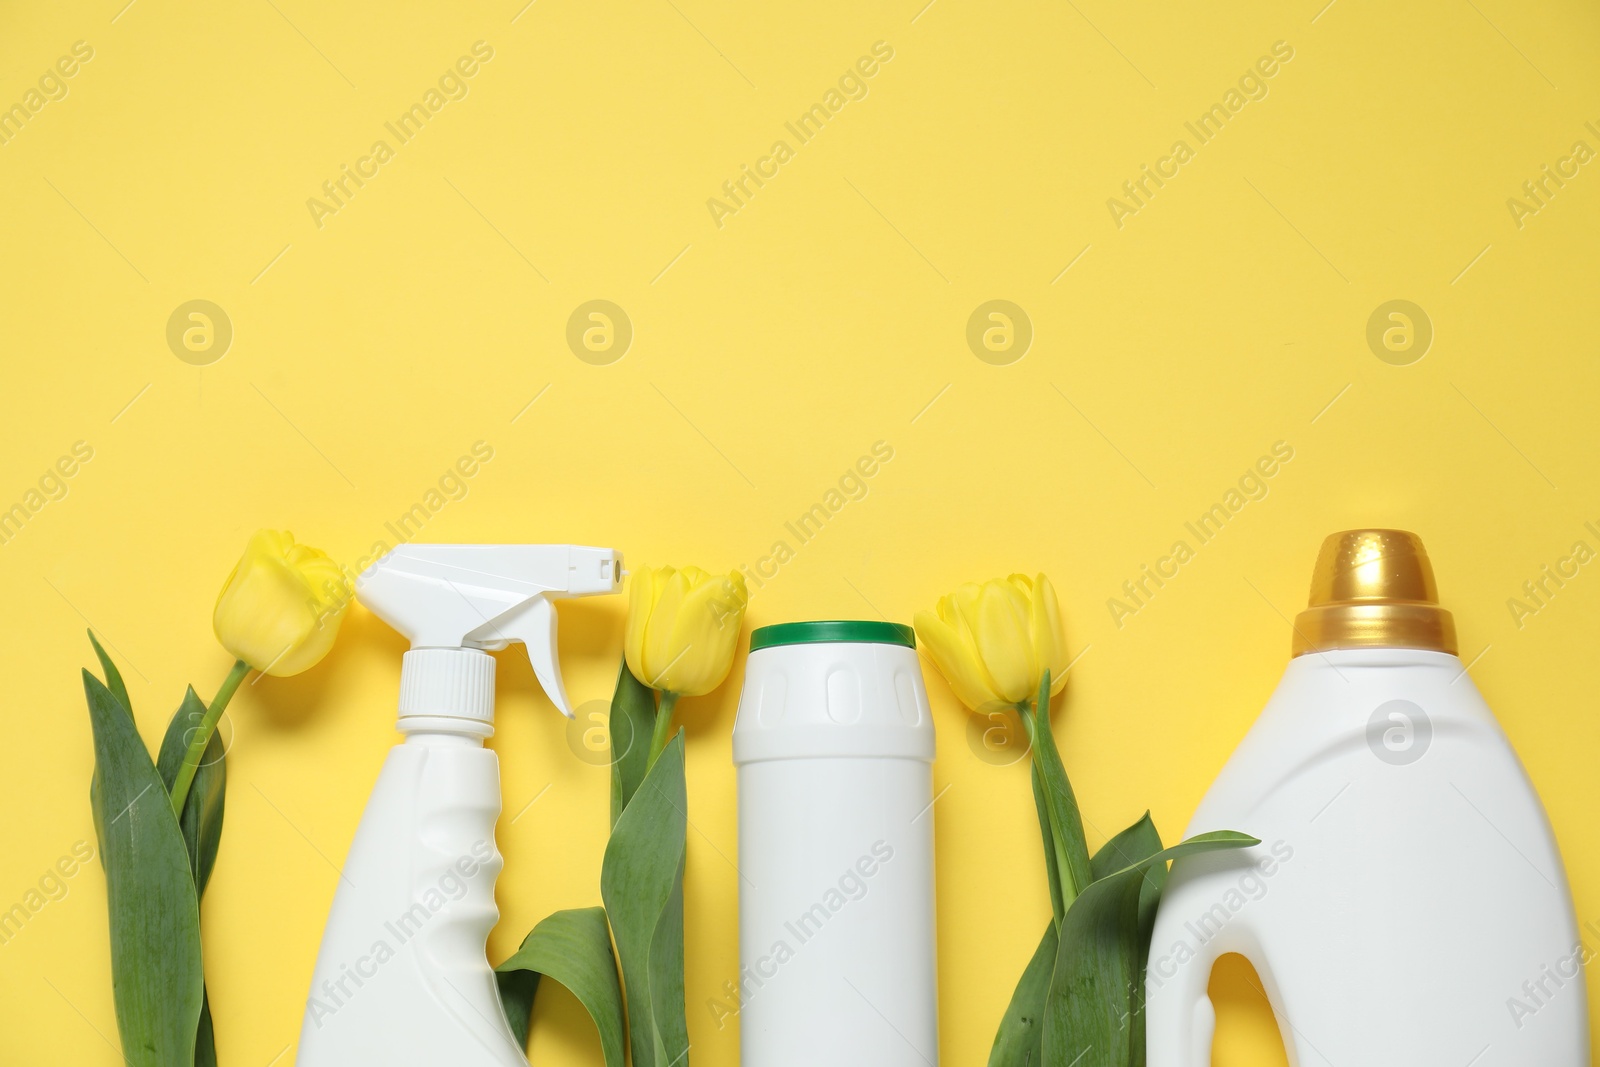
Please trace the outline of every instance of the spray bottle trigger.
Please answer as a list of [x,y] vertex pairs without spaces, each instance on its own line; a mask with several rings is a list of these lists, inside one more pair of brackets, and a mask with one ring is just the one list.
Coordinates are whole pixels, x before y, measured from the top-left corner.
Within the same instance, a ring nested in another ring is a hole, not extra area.
[[510,625],[501,625],[501,632],[514,640],[520,640],[525,647],[535,674],[545,692],[558,711],[570,720],[575,716],[564,687],[557,647],[557,614],[552,601],[542,595],[532,599]]

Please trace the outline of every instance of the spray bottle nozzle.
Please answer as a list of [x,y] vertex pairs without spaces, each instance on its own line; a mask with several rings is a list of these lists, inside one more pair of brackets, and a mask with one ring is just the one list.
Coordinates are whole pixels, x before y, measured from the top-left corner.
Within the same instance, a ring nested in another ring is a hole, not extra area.
[[361,575],[357,583],[357,599],[412,642],[405,669],[430,675],[402,680],[402,704],[408,692],[424,706],[402,707],[401,713],[480,718],[492,718],[492,659],[485,697],[482,677],[447,666],[456,656],[417,657],[422,650],[499,650],[514,642],[524,643],[537,678],[558,710],[571,719],[573,712],[562,681],[557,645],[556,599],[615,592],[622,588],[622,554],[612,549],[567,545],[462,545],[411,544],[399,546]]

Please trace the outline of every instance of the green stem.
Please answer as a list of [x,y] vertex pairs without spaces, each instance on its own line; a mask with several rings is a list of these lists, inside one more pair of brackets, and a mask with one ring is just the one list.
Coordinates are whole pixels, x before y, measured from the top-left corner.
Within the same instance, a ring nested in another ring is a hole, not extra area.
[[679,694],[663,690],[661,694],[654,724],[647,766],[647,773],[664,750],[670,739],[673,713]]
[[233,666],[206,711],[199,726],[194,730],[170,792],[173,811],[181,820],[183,808],[207,746],[215,730],[222,713],[251,668],[247,663],[239,659]]
[[1040,827],[1053,919],[1058,930],[1065,913],[1066,905],[1062,897],[1061,881],[1055,853],[1054,837],[1048,812],[1044,781],[1038,764],[1034,762],[1031,767],[1031,779],[1034,795],[1037,819]]
[[[1043,806],[1044,819],[1041,823],[1041,830],[1049,849],[1045,861],[1055,863],[1063,913],[1083,887],[1077,885],[1066,851],[1064,828],[1060,826],[1055,806],[1047,802]],[[1028,733],[1034,770],[1040,777],[1042,787],[1048,791],[1049,786],[1041,749],[1042,744],[1054,746],[1053,736],[1046,725],[1034,718],[1034,702],[1024,701],[1017,705],[1018,714]]]

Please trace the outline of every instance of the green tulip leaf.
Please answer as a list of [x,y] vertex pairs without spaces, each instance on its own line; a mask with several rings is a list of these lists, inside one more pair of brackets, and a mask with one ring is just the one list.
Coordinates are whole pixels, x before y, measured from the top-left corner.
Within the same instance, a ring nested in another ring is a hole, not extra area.
[[202,986],[202,1004],[197,1030],[194,1063],[195,1067],[217,1067],[218,1063],[215,1047],[215,1033],[210,1009],[208,992]]
[[[994,1041],[988,1063],[990,1067],[1037,1067],[1041,1056],[1042,1022],[1046,997],[1058,954],[1059,938],[1056,921],[1051,921],[1017,986]],[[1162,849],[1160,840],[1148,813],[1138,822],[1110,839],[1090,860],[1091,876],[1097,880],[1144,861]],[[1137,960],[1140,979],[1133,999],[1135,1024],[1130,1042],[1133,1065],[1143,1065],[1143,965],[1148,953],[1149,935],[1166,872],[1165,863],[1148,867],[1140,894]],[[1036,775],[1035,795],[1043,828],[1048,826]],[[1047,838],[1047,860],[1051,850]],[[1056,885],[1052,878],[1053,900]]]
[[1140,900],[1147,873],[1181,856],[1258,845],[1258,839],[1232,831],[1216,831],[1197,836],[1117,870],[1091,883],[1066,909],[1043,1017],[1042,1063],[1074,1064],[1078,1067],[1129,1067],[1135,1054],[1134,1032],[1139,960]]
[[[198,897],[203,897],[216,859],[222,833],[226,782],[225,749],[219,734],[213,733],[208,742],[185,802],[180,824]],[[191,686],[169,725],[157,757],[157,770],[169,791],[184,759],[191,732],[199,727],[206,713],[206,707]],[[209,998],[203,995],[196,1046],[195,1067],[214,1067],[217,1063]]]
[[532,1007],[542,976],[541,971],[526,969],[514,969],[503,971],[497,968],[496,979],[500,994],[503,1013],[519,1048],[526,1052],[528,1039],[531,1028]]
[[[680,856],[672,892],[657,924],[651,943],[649,967],[651,1014],[654,1024],[654,1047],[659,1067],[686,1067],[689,1044],[685,1006],[685,982],[683,904],[683,879],[684,859]],[[661,758],[673,758],[670,748]]]
[[622,995],[605,910],[599,907],[557,911],[538,924],[523,941],[517,952],[496,968],[503,1005],[520,1048],[526,1047],[533,1000],[542,976],[548,976],[568,989],[584,1006],[597,1027],[606,1067],[624,1067],[626,1038]]
[[[226,780],[225,749],[219,734],[212,733],[187,797],[180,822],[198,895],[203,895],[216,860],[222,831]],[[157,770],[169,790],[181,766],[192,731],[198,728],[206,712],[206,706],[190,686],[164,737],[157,760]]]
[[187,849],[162,781],[128,710],[111,689],[85,670],[82,677],[93,731],[96,762],[90,797],[107,887],[114,1000],[124,1056],[131,1067],[192,1067],[203,997],[198,898]]
[[[1159,863],[1148,866],[1145,872],[1138,898],[1138,920],[1134,956],[1134,986],[1131,993],[1130,1067],[1144,1067],[1145,1059],[1144,1011],[1145,1007],[1145,973],[1156,913],[1168,876],[1167,864]],[[1160,837],[1147,810],[1141,819],[1106,842],[1091,858],[1091,873],[1097,880],[1142,862],[1162,849]]]
[[[1100,880],[1128,867],[1135,866],[1161,850],[1160,838],[1147,811],[1140,820],[1112,837],[1093,855],[1090,862],[1092,880]],[[1146,879],[1157,878],[1157,868],[1152,867]],[[1160,868],[1161,885],[1165,882],[1165,866]]]
[[1037,1067],[1040,1063],[1043,1010],[1058,951],[1059,936],[1053,918],[1047,925],[1037,948],[1018,983],[999,1028],[987,1062],[989,1067]]
[[645,777],[648,769],[648,751],[656,714],[655,693],[633,676],[624,659],[621,665],[610,709],[609,728],[611,751],[611,824],[613,829]]
[[[680,730],[658,758],[617,821],[605,851],[601,877],[602,896],[615,939],[628,1009],[632,1067],[687,1067],[687,1048],[682,991],[682,903],[681,888],[687,819],[683,737]],[[677,979],[673,989],[674,951]]]
[[121,674],[92,631],[88,630],[88,635],[97,658],[105,675],[105,685],[131,717],[133,711],[131,701]]

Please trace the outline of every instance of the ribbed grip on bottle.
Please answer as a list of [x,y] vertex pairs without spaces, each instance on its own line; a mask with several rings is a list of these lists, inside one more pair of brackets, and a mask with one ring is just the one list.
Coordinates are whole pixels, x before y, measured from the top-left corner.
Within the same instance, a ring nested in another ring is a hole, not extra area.
[[406,652],[403,657],[399,697],[399,717],[418,716],[460,718],[492,723],[494,706],[495,661],[489,654],[478,650],[460,648],[456,649],[417,649]]

